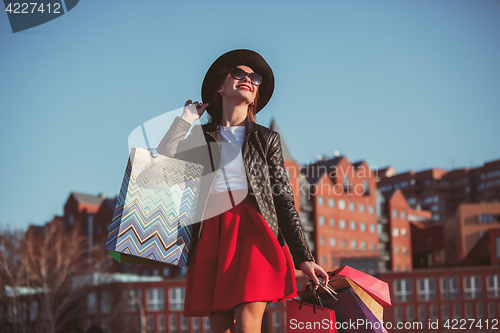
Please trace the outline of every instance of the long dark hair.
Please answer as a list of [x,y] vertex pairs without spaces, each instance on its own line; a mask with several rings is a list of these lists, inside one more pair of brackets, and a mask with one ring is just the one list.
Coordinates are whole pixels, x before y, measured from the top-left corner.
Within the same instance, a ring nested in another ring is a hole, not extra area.
[[[209,115],[209,120],[206,124],[216,125],[220,125],[222,118],[222,97],[220,93],[218,93],[218,89],[214,89],[214,95],[209,103],[211,103],[209,107],[211,112]],[[253,103],[248,106],[247,115],[251,120],[255,122],[256,120],[257,107],[259,96],[259,90],[257,89],[256,97]],[[216,87],[220,87],[229,74],[229,71],[223,75],[221,75],[219,79],[215,83]]]

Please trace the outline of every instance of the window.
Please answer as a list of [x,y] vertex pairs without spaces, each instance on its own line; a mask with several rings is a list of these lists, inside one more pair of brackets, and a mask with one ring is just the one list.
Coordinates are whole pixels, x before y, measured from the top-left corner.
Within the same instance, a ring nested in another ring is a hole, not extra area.
[[488,298],[496,298],[500,297],[500,275],[488,275],[487,278],[487,290]]
[[164,277],[168,277],[170,273],[170,269],[168,268],[163,268],[162,273]]
[[398,237],[399,235],[399,229],[395,227],[392,232],[393,237]]
[[200,331],[200,326],[199,322],[200,318],[198,317],[193,317],[192,320],[191,324],[193,333],[199,333]]
[[323,206],[324,204],[324,198],[323,196],[319,196],[318,199],[318,204],[319,206]]
[[147,331],[148,333],[152,333],[154,330],[154,319],[153,315],[147,315]]
[[346,221],[343,219],[341,219],[339,223],[340,228],[342,229],[346,229]]
[[376,251],[376,244],[374,243],[372,243],[372,251]]
[[368,250],[367,249],[367,243],[364,241],[362,241],[361,244],[361,249],[364,251]]
[[418,317],[419,321],[425,323],[426,321],[426,306],[424,305],[419,305],[418,308]]
[[335,206],[335,199],[331,198],[329,198],[328,203],[329,207],[334,208]]
[[441,278],[441,296],[442,300],[453,300],[458,299],[458,278],[456,277],[445,277]]
[[130,289],[125,291],[126,293],[126,310],[129,311],[139,311],[139,304],[142,303],[142,293],[140,289]]
[[401,236],[406,237],[407,235],[407,229],[406,228],[402,228],[401,231]]
[[164,290],[159,288],[151,288],[153,289],[148,289],[148,300],[147,305],[148,311],[160,311],[164,309]]
[[169,288],[169,299],[170,309],[173,310],[182,310],[184,306],[185,288],[181,287],[177,287],[173,288]]
[[394,249],[394,251],[395,255],[399,255],[400,253],[400,247],[399,246],[395,246]]
[[344,176],[344,186],[347,190],[348,189],[350,184],[349,179],[349,177],[348,176]]
[[351,221],[350,224],[350,230],[351,230],[355,231],[357,226],[355,221]]
[[401,271],[400,266],[401,265],[397,264],[395,270],[396,272],[400,272]]
[[337,241],[335,237],[330,237],[330,246],[335,247],[337,245]]
[[464,314],[466,319],[471,319],[472,317],[472,307],[471,303],[465,303],[464,306]]
[[488,305],[488,317],[491,318],[495,318],[495,303],[493,302],[489,302]]
[[204,327],[206,332],[209,333],[210,331],[210,324],[209,319],[208,317],[204,317]]
[[367,193],[368,193],[369,189],[369,183],[367,179],[365,179],[364,181],[363,179],[364,192]]
[[92,293],[87,294],[87,313],[89,314],[93,314],[97,313],[97,294],[94,292],[90,292]]
[[435,280],[432,278],[422,278],[417,280],[418,291],[418,295],[419,301],[426,301],[435,300]]
[[414,321],[415,317],[414,312],[414,307],[412,306],[407,306],[406,309],[407,321],[410,322]]
[[392,216],[393,218],[397,218],[398,216],[398,211],[395,209],[393,209],[392,212]]
[[402,322],[403,320],[403,310],[401,306],[396,306],[395,309],[395,316],[396,322]]
[[326,241],[325,236],[321,236],[320,239],[320,245],[325,245]]
[[408,302],[412,301],[412,287],[411,283],[412,283],[411,279],[399,279],[394,281],[395,286],[394,290],[395,290],[396,301],[401,302]]
[[346,239],[342,239],[342,247],[345,248],[347,247],[347,240]]
[[159,270],[158,269],[154,269],[152,273],[153,276],[159,276]]
[[110,292],[107,290],[105,290],[101,292],[100,304],[101,312],[101,313],[108,314],[111,312],[111,299]]
[[[141,317],[142,316],[138,315],[136,317],[136,325],[137,323],[136,329],[137,331],[142,332],[142,327],[143,323],[142,322]],[[146,324],[145,322],[144,324]]]
[[330,220],[330,225],[331,227],[335,227],[336,222],[335,219],[336,218],[330,218],[329,222]]
[[172,333],[177,332],[177,315],[175,314],[170,314],[169,316],[169,320],[170,332]]
[[182,321],[181,332],[183,333],[187,333],[188,331],[188,317],[182,317]]
[[369,205],[369,213],[373,215],[374,213],[375,215],[375,209],[373,205]]
[[350,203],[349,201],[349,210],[351,211],[355,211],[356,209],[356,205],[355,203],[351,201]]
[[490,223],[495,222],[495,219],[493,214],[480,214],[479,217],[479,222],[482,223]]
[[404,255],[407,256],[408,256],[409,252],[407,247],[403,247],[403,251],[402,249]]
[[274,311],[273,314],[273,332],[276,333],[281,333],[281,313],[278,311]]
[[448,304],[443,304],[441,307],[442,316],[442,320],[445,321],[449,319],[449,308]]
[[366,224],[365,222],[361,222],[360,225],[360,231],[362,232],[366,232]]
[[38,312],[38,302],[37,300],[33,300],[30,304],[29,315],[29,320],[31,321],[35,321],[37,320]]
[[360,203],[362,204],[359,204],[359,209],[360,213],[365,213],[366,209],[364,204]]
[[481,296],[481,283],[480,276],[468,276],[464,277],[464,290],[465,298],[468,299],[473,299],[480,298]]
[[357,241],[355,240],[351,240],[351,247],[352,249],[356,249],[357,247]]
[[453,315],[454,319],[460,319],[461,317],[460,305],[459,303],[455,303],[453,306]]
[[331,263],[332,267],[337,267],[338,265],[338,259],[334,257],[332,257],[332,259]]
[[341,199],[342,200],[339,200],[338,204],[338,208],[341,210],[345,210],[346,206],[346,205],[345,201]]
[[158,332],[161,333],[165,333],[166,331],[166,324],[165,315],[162,314],[157,317],[157,324]]
[[369,229],[370,229],[370,233],[375,233],[376,231],[376,225],[374,224],[370,224]]
[[12,304],[8,304],[7,307],[7,321],[8,323],[12,323],[13,321],[13,308]]
[[438,314],[437,311],[437,306],[435,304],[431,304],[429,309],[429,313],[431,321],[435,322],[437,319]]
[[477,303],[476,306],[476,317],[480,319],[482,319],[484,315],[484,310],[483,303]]
[[324,226],[325,224],[325,220],[324,216],[319,216],[318,219],[318,223],[320,226]]
[[24,301],[20,303],[20,310],[21,318],[22,322],[27,322],[28,316],[28,304]]
[[326,265],[327,261],[327,260],[326,256],[321,256],[321,263],[322,265]]

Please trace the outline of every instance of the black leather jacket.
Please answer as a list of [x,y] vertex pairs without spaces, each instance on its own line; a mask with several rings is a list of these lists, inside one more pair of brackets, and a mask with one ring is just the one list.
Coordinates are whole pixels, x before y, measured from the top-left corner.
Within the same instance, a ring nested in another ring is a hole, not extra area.
[[[250,194],[254,195],[260,212],[281,244],[284,244],[283,237],[288,245],[293,258],[295,268],[299,269],[299,264],[304,261],[314,261],[314,258],[306,241],[300,219],[295,207],[292,188],[289,182],[284,166],[280,138],[278,133],[256,123],[247,117],[245,121],[245,134],[242,149],[242,155],[250,188]],[[221,152],[220,145],[221,139],[219,127],[215,124],[199,125],[193,127],[189,136],[184,138],[192,125],[177,116],[172,125],[161,141],[157,149],[160,154],[198,163],[204,165],[204,177],[201,185],[198,202],[198,207],[195,220],[201,222],[194,225],[195,242],[200,237],[203,227],[203,217],[212,185],[221,160]]]

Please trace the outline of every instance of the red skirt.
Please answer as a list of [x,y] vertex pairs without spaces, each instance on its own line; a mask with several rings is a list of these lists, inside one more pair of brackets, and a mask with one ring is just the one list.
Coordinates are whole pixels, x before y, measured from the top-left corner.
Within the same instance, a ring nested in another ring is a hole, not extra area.
[[[297,296],[297,290],[293,263],[286,245],[280,246],[276,237],[260,213],[254,197],[248,194],[240,203],[230,209],[208,219],[204,220],[202,233],[201,237],[193,247],[188,268],[183,317],[198,316],[209,316],[211,312],[230,310],[239,304],[245,302],[264,301],[271,303],[293,298]],[[206,208],[217,209],[217,200],[213,198],[217,195],[211,195]]]

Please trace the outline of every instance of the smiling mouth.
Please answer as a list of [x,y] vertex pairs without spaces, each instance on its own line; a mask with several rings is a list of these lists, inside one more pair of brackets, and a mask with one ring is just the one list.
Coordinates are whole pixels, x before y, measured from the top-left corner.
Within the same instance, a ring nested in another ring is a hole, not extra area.
[[241,88],[251,92],[252,90],[250,86],[246,85],[241,84],[243,85],[238,85],[237,88]]

